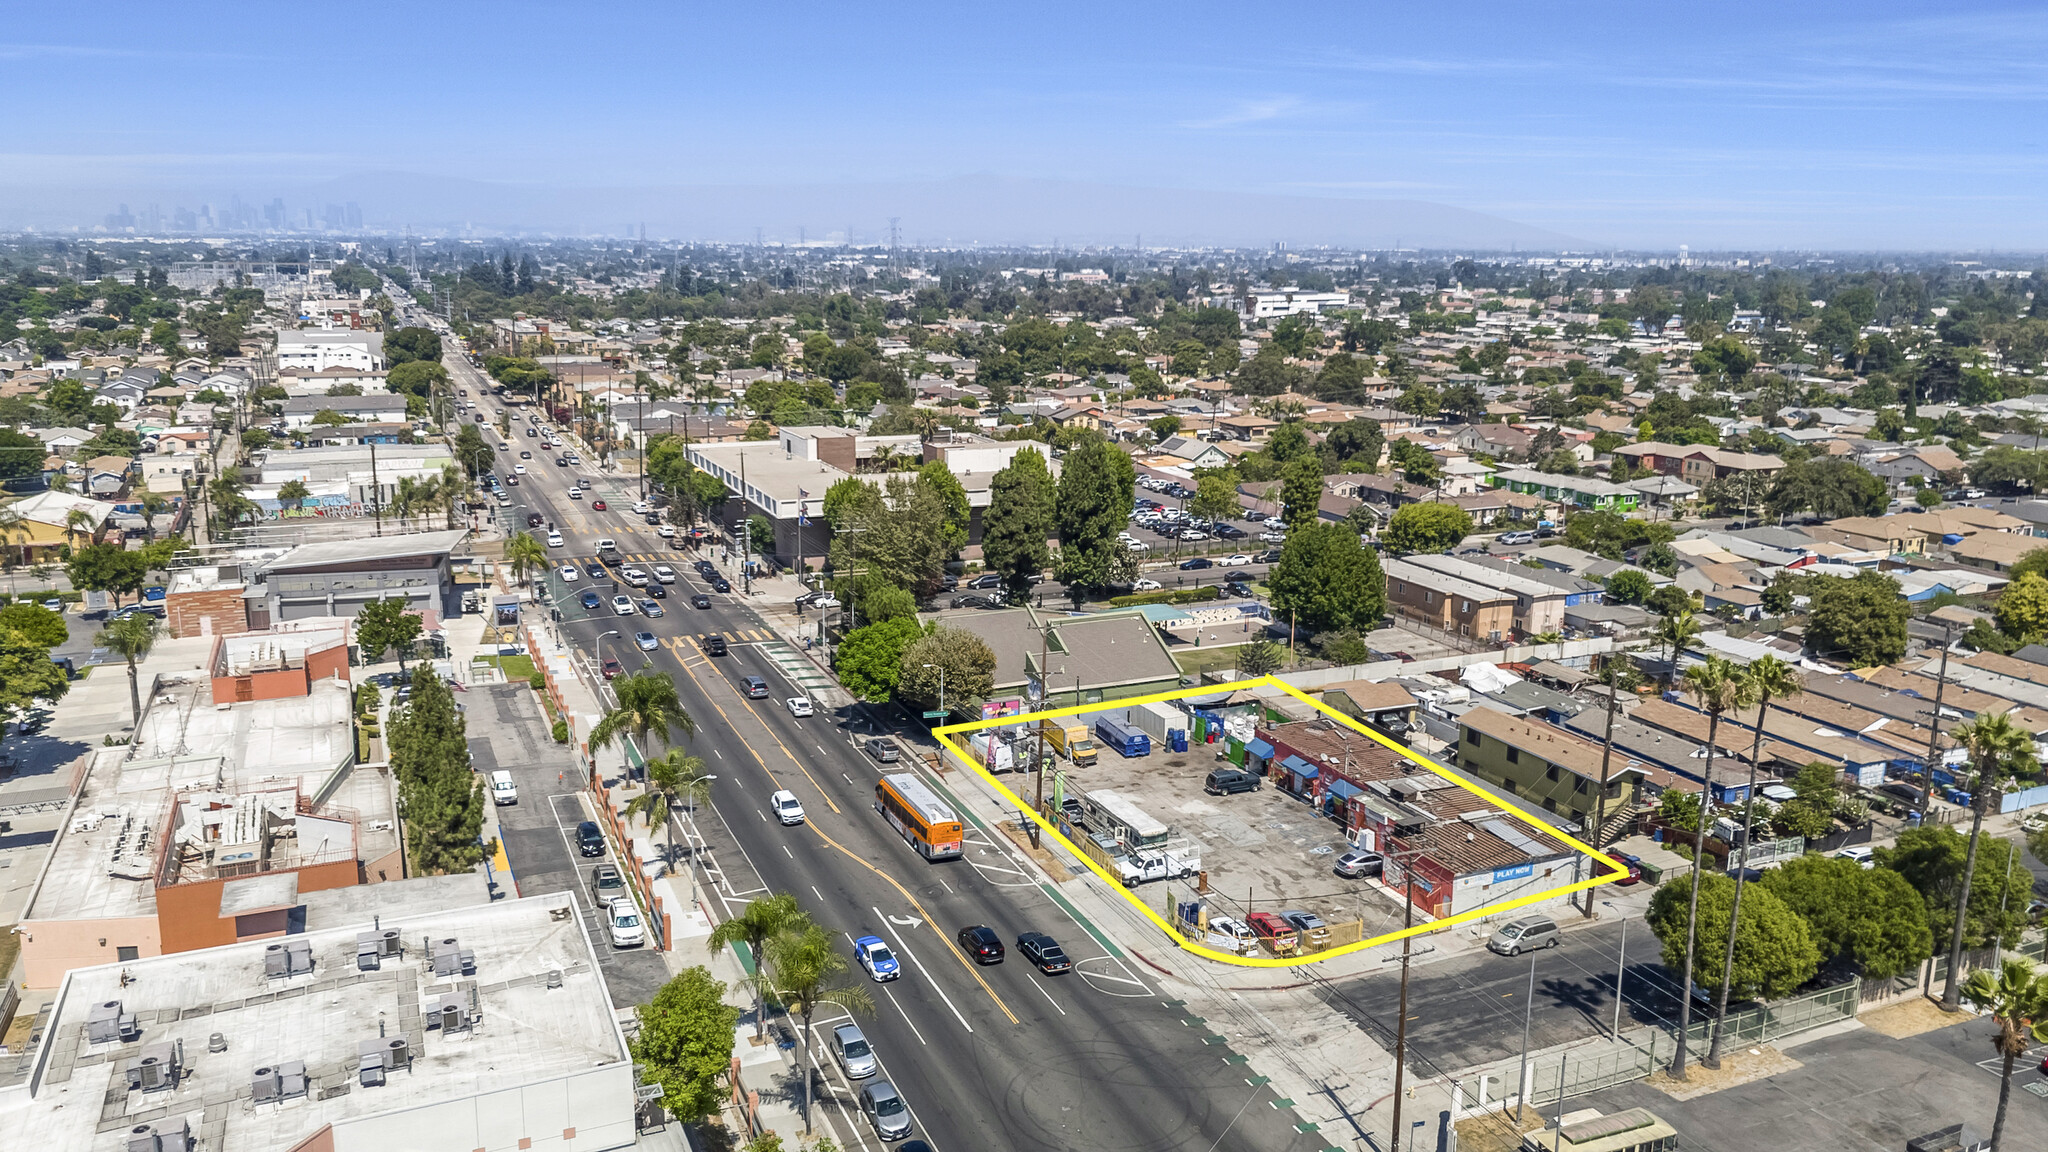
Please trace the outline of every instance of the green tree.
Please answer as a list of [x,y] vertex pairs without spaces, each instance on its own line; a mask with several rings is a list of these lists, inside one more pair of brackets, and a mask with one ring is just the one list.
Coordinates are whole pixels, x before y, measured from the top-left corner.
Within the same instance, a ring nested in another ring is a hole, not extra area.
[[464,715],[456,711],[451,689],[427,666],[412,670],[412,699],[387,724],[387,741],[392,769],[398,783],[399,811],[405,822],[406,839],[416,870],[424,874],[444,874],[470,870],[484,858],[486,850],[480,839],[485,803],[483,779],[471,769]]
[[455,458],[472,482],[491,468],[494,458],[493,450],[485,440],[475,423],[463,424],[455,437],[454,448]]
[[1849,579],[1827,577],[1816,580],[1812,587],[1808,639],[1818,656],[1855,668],[1892,664],[1904,656],[1907,642],[1906,623],[1912,611],[1894,578],[1867,568]]
[[117,604],[121,596],[139,593],[146,576],[146,562],[141,554],[114,544],[93,544],[77,550],[66,564],[66,574],[73,588],[80,590],[103,591],[113,595]]
[[841,494],[837,503],[828,500],[829,512],[838,516],[829,555],[833,571],[865,579],[879,580],[914,590],[921,599],[936,592],[949,552],[945,529],[948,512],[942,496],[922,476],[897,474],[887,477],[880,487],[865,483],[842,490],[838,484],[827,491]]
[[650,829],[666,830],[667,841],[664,859],[671,864],[676,860],[672,814],[678,808],[693,810],[700,803],[708,803],[711,795],[711,778],[705,774],[703,760],[678,749],[671,749],[661,756],[646,758],[647,790],[629,800],[622,812],[629,817],[644,817]]
[[1152,433],[1156,441],[1163,442],[1177,434],[1180,430],[1182,425],[1180,417],[1169,415],[1160,417],[1148,422],[1147,427]]
[[1827,835],[1833,828],[1833,814],[1836,806],[1837,790],[1835,781],[1836,769],[1825,763],[1816,762],[1806,765],[1796,776],[1792,786],[1796,794],[1794,799],[1785,803],[1778,811],[1778,822],[1791,833],[1813,839]]
[[672,676],[665,672],[641,671],[614,681],[612,685],[616,702],[590,730],[587,740],[592,751],[606,747],[622,737],[630,735],[645,757],[649,739],[658,739],[665,748],[671,744],[676,730],[693,737],[697,730],[696,723],[681,703]]
[[1312,633],[1330,629],[1372,630],[1379,627],[1386,611],[1386,582],[1375,552],[1361,544],[1355,531],[1344,525],[1317,522],[1289,534],[1279,560],[1267,577],[1276,616]]
[[2032,643],[2048,633],[2048,580],[2032,572],[2026,572],[2014,579],[2000,596],[1994,608],[1994,616],[2001,631],[2017,640]]
[[277,498],[287,507],[296,507],[311,496],[310,490],[304,482],[295,478],[280,485]]
[[834,656],[834,670],[844,688],[860,699],[879,703],[891,699],[901,675],[904,650],[923,633],[914,615],[873,623],[846,633]]
[[[785,932],[768,941],[768,962],[774,971],[777,988],[786,1003],[798,1013],[803,1027],[798,1031],[804,1042],[803,1067],[810,1067],[811,1022],[820,1004],[833,1004],[851,1013],[868,1014],[873,1012],[873,998],[864,986],[847,978],[851,964],[835,949],[833,936],[820,927],[807,926],[798,930]],[[811,1076],[805,1075],[803,1103],[807,1134],[811,1127]]]
[[1759,883],[1805,920],[1823,961],[1850,964],[1865,979],[1882,979],[1912,971],[1932,954],[1933,936],[1921,898],[1899,873],[1886,868],[1865,868],[1850,860],[1810,853],[1764,871]]
[[113,620],[94,637],[94,644],[122,657],[127,666],[130,687],[133,723],[139,726],[141,710],[139,687],[138,664],[152,649],[157,639],[157,619],[152,615],[144,613]]
[[1050,539],[1055,523],[1053,508],[1055,486],[1044,457],[1036,448],[1024,448],[991,479],[990,502],[985,512],[982,545],[984,562],[990,570],[1001,574],[1006,588],[1014,598],[1027,594],[1033,578],[1044,572],[1051,559]]
[[364,603],[355,617],[355,635],[365,663],[376,663],[382,659],[386,651],[397,649],[402,673],[405,669],[405,659],[423,629],[420,618],[409,611],[409,601],[403,597],[392,597]]
[[1606,582],[1604,598],[1607,602],[1625,605],[1641,604],[1650,594],[1652,585],[1648,575],[1636,569],[1624,569],[1613,574]]
[[1949,948],[1949,972],[1942,1001],[1943,1009],[1953,1012],[1959,1008],[1963,940],[1967,915],[1967,893],[1972,884],[1986,808],[1996,805],[2004,780],[2020,763],[2032,764],[2032,736],[2005,713],[1983,712],[1951,731],[1955,742],[1965,749],[1975,773],[1971,827],[1954,911]]
[[[1736,918],[1732,913],[1733,881],[1717,872],[1701,878],[1695,905],[1689,910],[1685,885],[1661,886],[1652,898],[1646,919],[1662,944],[1662,959],[1668,969],[1685,971],[1711,983],[1719,983],[1725,973],[1732,988],[1743,998],[1776,999],[1793,993],[1818,970],[1821,958],[1807,925],[1767,888],[1759,886]],[[1695,959],[1692,945],[1696,936],[1715,938],[1729,933],[1733,921],[1737,945],[1732,967],[1717,952]],[[1680,1058],[1671,1066],[1674,1078],[1683,1079],[1684,1023],[1680,1022]],[[1688,1004],[1692,998],[1681,994],[1681,1001]]]
[[[1968,838],[1950,825],[1906,829],[1890,847],[1878,847],[1874,854],[1877,866],[1898,872],[1920,896],[1927,924],[1938,946],[1947,946],[1956,920],[1956,905],[1963,888],[1961,880],[1968,852]],[[1993,838],[1979,844],[1981,859],[1971,876],[1964,927],[1965,948],[1987,947],[1997,938],[2015,939],[2026,923],[2025,909],[2031,898],[2032,876],[2027,868],[2013,857],[2016,847],[2009,841]]]
[[1285,650],[1278,644],[1268,639],[1258,639],[1237,647],[1235,658],[1235,669],[1239,675],[1249,678],[1263,677],[1279,670],[1285,658]]
[[1973,971],[1961,994],[1974,1007],[1990,1015],[1999,1027],[1992,1046],[2002,1059],[2000,1091],[1990,1143],[1990,1152],[2001,1151],[2010,1097],[2010,1086],[2016,1058],[2024,1053],[2035,1042],[2048,1042],[2048,977],[2037,977],[2031,964],[2019,959],[2005,959],[1996,975],[1985,969]]
[[1394,511],[1383,537],[1389,547],[1403,553],[1424,552],[1439,552],[1454,547],[1471,533],[1473,526],[1471,515],[1458,505],[1429,502],[1406,504]]
[[966,491],[948,465],[942,459],[924,463],[918,473],[919,482],[937,498],[943,511],[942,528],[946,549],[950,557],[956,557],[968,542],[971,511]]
[[[38,644],[18,631],[0,624],[0,717],[16,717],[39,701],[56,701],[69,690],[69,678],[64,669],[50,660],[50,648]],[[131,695],[139,718],[139,696]]]
[[1365,663],[1372,658],[1367,640],[1355,630],[1345,629],[1321,634],[1316,637],[1316,645],[1323,658],[1335,665],[1342,666]]
[[525,578],[544,571],[551,565],[543,543],[526,531],[515,531],[505,540],[504,557],[515,578]]
[[765,1036],[768,996],[771,986],[764,951],[768,941],[783,934],[798,931],[811,923],[792,894],[781,892],[751,900],[740,913],[720,922],[707,937],[706,946],[712,952],[745,945],[744,959],[752,970],[752,979],[758,1008],[756,1037]]
[[903,651],[897,688],[899,695],[922,706],[926,710],[944,709],[957,712],[963,704],[987,700],[993,691],[992,678],[997,659],[985,640],[976,634],[960,629],[939,627],[911,642]]
[[29,643],[49,649],[64,643],[68,638],[68,629],[62,616],[37,604],[21,601],[0,607],[0,630],[10,630]]
[[1129,555],[1117,535],[1126,525],[1135,487],[1135,468],[1128,454],[1106,441],[1095,439],[1067,453],[1058,483],[1054,515],[1060,541],[1059,574],[1077,604],[1088,590],[1117,581],[1131,566]]
[[[1712,805],[1711,781],[1719,721],[1728,711],[1741,711],[1754,702],[1754,688],[1740,667],[1720,656],[1713,656],[1687,669],[1684,678],[1685,690],[1699,709],[1708,715],[1709,725],[1700,793],[1702,833]],[[1697,866],[1692,870],[1691,901],[1686,921],[1681,990],[1692,986],[1697,958],[1694,935],[1699,922],[1700,881],[1703,868]],[[1676,1052],[1671,1073],[1675,1079],[1684,1080],[1692,997],[1682,994]],[[1811,975],[1811,966],[1793,985]],[[1702,864],[1706,853],[1698,853]]]
[[1288,463],[1283,470],[1282,493],[1282,518],[1291,531],[1318,522],[1320,501],[1324,493],[1323,475],[1320,456],[1308,453]]
[[640,1026],[630,1046],[633,1060],[644,1067],[644,1078],[663,1087],[662,1105],[684,1123],[696,1124],[718,1110],[726,1094],[719,1080],[729,1071],[740,1010],[723,1002],[725,987],[702,966],[692,966],[668,980],[649,1002],[635,1007]]
[[[1187,502],[1188,511],[1195,516],[1212,521],[1226,520],[1238,511],[1239,505],[1233,476],[1227,472],[1211,472],[1198,477],[1195,495]],[[1321,479],[1318,473],[1317,482],[1320,489]]]
[[1851,461],[1834,456],[1790,462],[1775,475],[1765,496],[1765,507],[1773,515],[1782,516],[1808,510],[1823,519],[1881,515],[1887,506],[1888,492],[1885,482]]

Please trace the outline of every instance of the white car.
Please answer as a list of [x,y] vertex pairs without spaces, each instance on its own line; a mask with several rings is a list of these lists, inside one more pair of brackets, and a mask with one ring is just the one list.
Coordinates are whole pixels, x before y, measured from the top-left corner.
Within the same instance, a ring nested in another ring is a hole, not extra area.
[[556,548],[564,546],[564,538],[559,531],[551,531],[546,538],[546,546],[552,548]]
[[814,713],[813,705],[806,697],[800,696],[786,699],[785,704],[793,717],[811,717]]
[[1134,582],[1133,587],[1135,591],[1144,591],[1157,590],[1162,587],[1159,581],[1149,579],[1141,579]]
[[842,603],[829,593],[820,596],[812,602],[812,606],[822,610],[840,608]]
[[520,463],[514,465],[514,473],[520,475],[526,475],[528,470],[526,464]]
[[637,907],[629,897],[616,897],[607,908],[611,943],[618,948],[643,946],[645,940],[645,930],[639,916]]
[[573,500],[581,500],[583,494],[580,487],[571,487],[567,493],[568,497]]
[[1268,517],[1262,522],[1266,528],[1278,530],[1285,528],[1285,521],[1278,517]]
[[1133,540],[1125,542],[1126,551],[1135,552],[1143,552],[1149,550],[1149,545],[1142,541]]
[[1264,542],[1273,543],[1284,543],[1287,537],[1284,531],[1276,530],[1272,530],[1260,534],[1259,539]]
[[630,616],[635,614],[636,610],[632,600],[624,595],[618,595],[613,598],[612,607],[617,616]]
[[558,575],[565,582],[575,582],[580,579],[580,571],[575,565],[569,564],[561,566]]
[[666,539],[673,539],[676,534],[676,530],[672,525],[664,523],[658,527],[657,532],[660,537]]
[[1253,563],[1252,557],[1248,554],[1239,553],[1221,559],[1218,563],[1222,566],[1228,567]]
[[779,821],[785,826],[804,823],[806,817],[801,803],[793,793],[787,790],[780,790],[773,793],[770,798],[771,805]]
[[675,572],[670,566],[663,564],[658,564],[653,567],[653,576],[662,584],[672,584],[676,582],[677,576]]
[[649,511],[651,507],[647,501],[643,500],[636,500],[633,505],[633,512],[636,514],[644,515]]
[[620,574],[623,581],[630,586],[637,587],[645,587],[649,582],[649,578],[646,572],[636,567],[629,566],[622,569]]

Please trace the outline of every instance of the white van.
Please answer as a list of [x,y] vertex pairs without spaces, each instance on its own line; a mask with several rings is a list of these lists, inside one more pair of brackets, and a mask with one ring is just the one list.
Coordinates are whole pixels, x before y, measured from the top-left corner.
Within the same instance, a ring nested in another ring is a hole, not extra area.
[[494,803],[499,806],[514,805],[517,801],[517,790],[509,772],[504,770],[496,770],[489,775],[490,789]]

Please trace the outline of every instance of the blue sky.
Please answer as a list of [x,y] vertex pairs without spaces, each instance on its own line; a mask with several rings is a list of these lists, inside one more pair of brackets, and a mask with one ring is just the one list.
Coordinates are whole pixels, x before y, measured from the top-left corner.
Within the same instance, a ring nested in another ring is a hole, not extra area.
[[42,196],[147,198],[158,189],[198,188],[248,197],[368,170],[560,186],[903,181],[977,174],[1289,195],[1431,200],[1607,244],[1651,248],[2048,248],[2042,114],[2048,102],[2048,18],[2041,9],[1954,4],[1492,5],[1015,4],[1011,5],[371,4],[167,5],[18,5],[0,38],[10,108],[0,135],[0,204]]

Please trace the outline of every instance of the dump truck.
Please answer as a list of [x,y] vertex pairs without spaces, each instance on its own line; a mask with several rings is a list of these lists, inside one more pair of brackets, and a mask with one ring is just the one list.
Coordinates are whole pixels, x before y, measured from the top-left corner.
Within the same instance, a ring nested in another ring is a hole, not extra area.
[[1041,732],[1046,743],[1057,753],[1066,757],[1078,768],[1095,764],[1098,754],[1098,749],[1085,724],[1063,725],[1054,721],[1041,721]]

